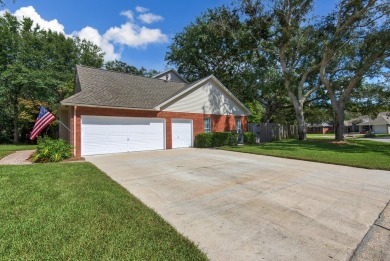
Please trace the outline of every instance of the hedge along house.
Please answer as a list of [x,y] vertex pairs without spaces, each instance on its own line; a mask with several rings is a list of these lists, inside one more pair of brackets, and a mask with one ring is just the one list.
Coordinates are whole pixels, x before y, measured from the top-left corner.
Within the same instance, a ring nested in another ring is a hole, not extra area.
[[70,131],[60,125],[60,136],[74,146],[74,156],[82,156],[112,153],[192,147],[196,135],[204,132],[247,131],[247,117],[251,112],[213,75],[206,77],[190,84],[174,70],[170,70],[150,78],[123,73],[81,66],[77,66],[76,70],[75,89],[74,95],[62,101],[60,106],[59,115],[62,122],[69,127]]

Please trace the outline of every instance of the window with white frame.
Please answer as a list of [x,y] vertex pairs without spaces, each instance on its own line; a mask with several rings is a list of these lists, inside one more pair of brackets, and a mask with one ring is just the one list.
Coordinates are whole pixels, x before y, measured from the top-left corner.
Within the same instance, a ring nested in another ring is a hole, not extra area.
[[204,118],[204,131],[205,133],[209,133],[213,131],[212,130],[211,118]]

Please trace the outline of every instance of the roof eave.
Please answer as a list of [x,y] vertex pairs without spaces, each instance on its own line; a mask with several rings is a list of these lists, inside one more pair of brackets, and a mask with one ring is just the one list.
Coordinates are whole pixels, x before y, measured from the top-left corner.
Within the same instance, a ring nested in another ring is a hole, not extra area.
[[117,109],[134,110],[138,110],[155,111],[160,111],[153,108],[149,108],[129,107],[120,107],[110,106],[98,105],[84,104],[76,103],[60,102],[61,105],[68,106],[72,106],[89,107],[103,108],[112,109]]

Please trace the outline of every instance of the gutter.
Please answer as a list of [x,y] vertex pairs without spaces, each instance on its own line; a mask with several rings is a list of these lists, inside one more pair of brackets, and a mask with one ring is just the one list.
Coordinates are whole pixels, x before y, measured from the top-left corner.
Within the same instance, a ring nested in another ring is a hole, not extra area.
[[87,107],[100,108],[115,109],[132,110],[138,110],[155,111],[160,111],[154,108],[151,109],[147,108],[134,108],[116,107],[111,106],[93,105],[78,104],[74,103],[61,103],[61,105],[68,106],[72,106]]
[[74,138],[73,136],[74,140],[73,144],[74,150],[74,156],[76,156],[76,122],[77,124],[76,118],[76,114],[77,106],[74,106],[74,124],[73,128],[74,126],[73,134]]

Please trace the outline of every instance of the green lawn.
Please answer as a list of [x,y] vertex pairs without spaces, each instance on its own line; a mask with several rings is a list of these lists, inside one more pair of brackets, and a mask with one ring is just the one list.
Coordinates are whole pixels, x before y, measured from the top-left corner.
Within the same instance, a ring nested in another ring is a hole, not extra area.
[[385,138],[389,137],[390,139],[390,134],[376,134],[377,139],[379,136],[380,138],[387,137]]
[[334,139],[335,135],[336,134],[306,134],[307,136],[307,138],[312,139]]
[[21,150],[31,150],[36,149],[36,145],[28,145],[24,144],[16,145],[4,145],[0,144],[0,159],[16,151]]
[[91,164],[87,163],[55,163],[18,166],[0,166],[0,260],[155,260],[207,260],[206,256],[191,242],[185,238],[153,211],[145,206],[137,199]]
[[348,140],[347,144],[335,144],[332,140],[320,139],[310,139],[306,141],[300,141],[291,139],[287,140],[276,141],[259,145],[229,146],[222,147],[221,149],[240,152],[265,155],[288,158],[335,164],[372,169],[377,169],[390,170],[390,144],[388,143],[354,139]]

